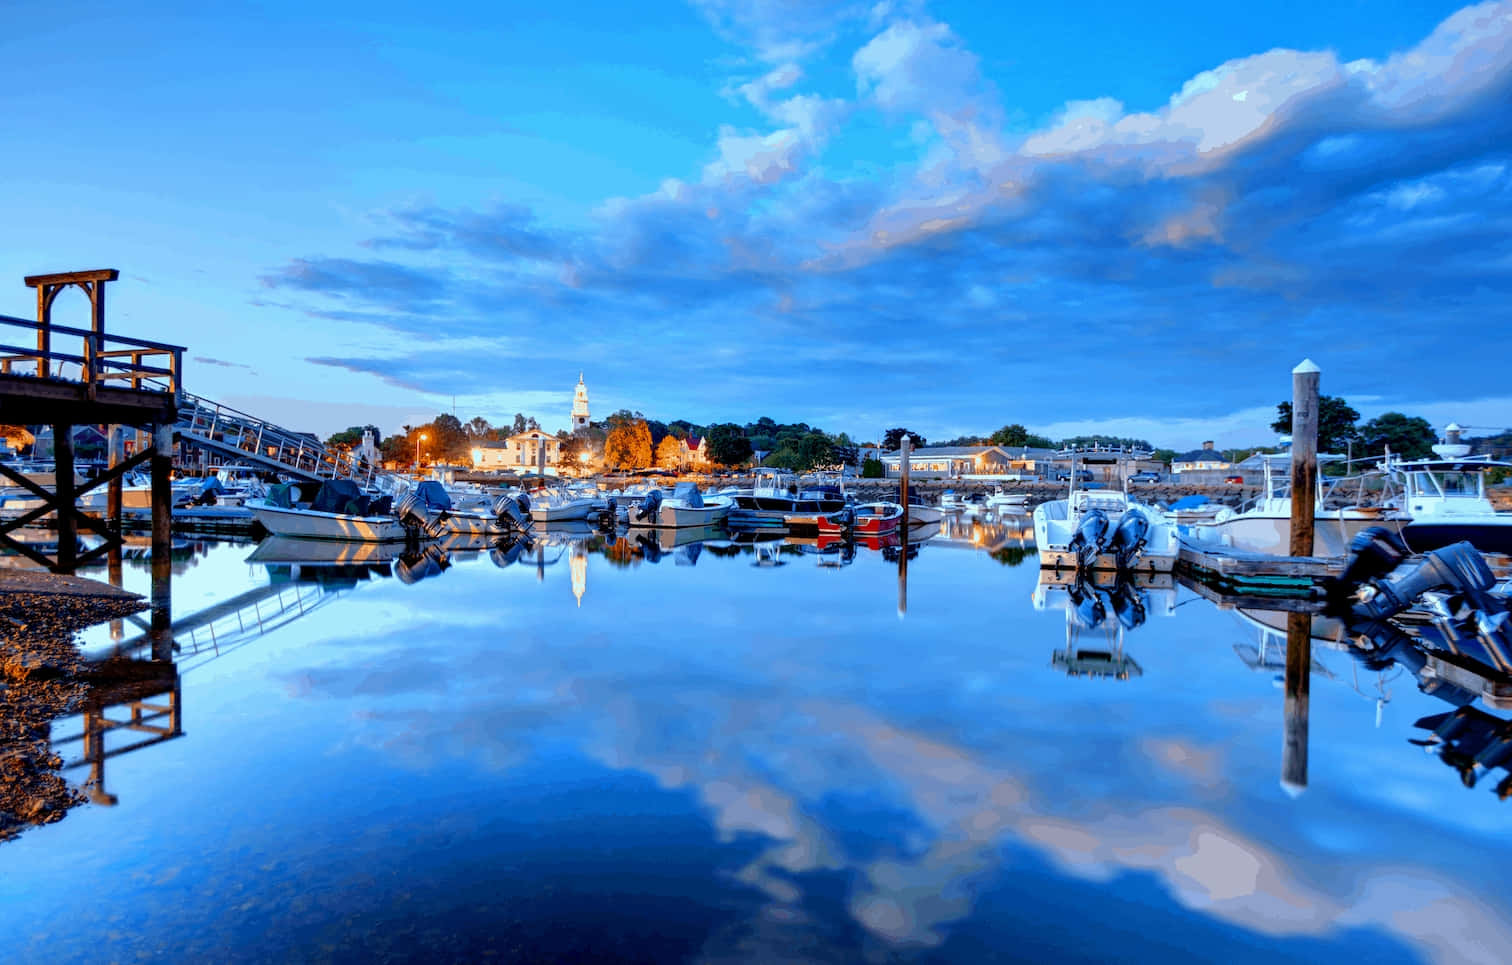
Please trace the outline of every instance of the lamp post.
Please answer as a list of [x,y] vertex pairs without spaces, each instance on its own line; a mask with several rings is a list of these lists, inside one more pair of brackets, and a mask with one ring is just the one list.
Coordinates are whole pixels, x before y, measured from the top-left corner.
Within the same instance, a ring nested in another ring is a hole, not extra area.
[[415,469],[418,473],[420,462],[420,446],[421,442],[426,441],[428,436],[424,433],[420,433],[416,440],[415,458],[414,462]]
[[582,476],[587,474],[587,467],[590,457],[588,452],[585,451],[580,453],[579,459],[581,467]]

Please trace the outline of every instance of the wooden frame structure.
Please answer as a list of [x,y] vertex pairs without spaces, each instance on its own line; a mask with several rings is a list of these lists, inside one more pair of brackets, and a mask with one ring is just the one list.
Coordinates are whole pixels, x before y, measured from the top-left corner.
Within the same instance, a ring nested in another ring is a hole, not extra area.
[[[152,478],[153,555],[166,557],[171,537],[171,464],[174,427],[182,397],[182,346],[107,334],[105,324],[105,286],[120,276],[115,268],[26,276],[24,284],[36,290],[37,318],[32,320],[0,315],[0,333],[17,328],[29,330],[36,348],[0,342],[0,418],[9,423],[52,425],[54,434],[55,490],[50,492],[11,469],[0,465],[0,479],[42,499],[44,505],[0,524],[0,544],[58,572],[67,572],[120,546],[121,488],[124,473],[148,463]],[[90,424],[152,428],[155,442],[149,450],[124,461],[119,431],[111,431],[110,469],[80,489],[74,479],[73,427]],[[52,323],[52,308],[57,295],[69,287],[80,287],[90,300],[91,325],[86,330]],[[55,561],[8,534],[51,513],[57,517],[58,548]],[[77,510],[77,497],[101,485],[109,486],[105,526]],[[103,537],[104,544],[80,555],[77,550],[77,534],[82,527]],[[79,338],[79,352],[58,351],[59,338]],[[66,366],[78,366],[77,378],[65,373]]]

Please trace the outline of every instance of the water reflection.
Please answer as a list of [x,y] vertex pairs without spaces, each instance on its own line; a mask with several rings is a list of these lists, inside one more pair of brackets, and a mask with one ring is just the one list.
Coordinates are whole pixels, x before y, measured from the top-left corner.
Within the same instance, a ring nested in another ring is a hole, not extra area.
[[[445,956],[482,960],[487,938],[537,915],[540,930],[506,932],[520,956],[550,957],[584,934],[606,943],[571,946],[587,959],[630,932],[594,911],[639,896],[654,959],[982,960],[990,949],[1023,948],[1025,957],[1151,958],[1181,943],[1197,957],[1406,960],[1471,958],[1506,941],[1506,844],[1494,821],[1404,742],[1408,724],[1376,730],[1337,714],[1336,686],[1312,697],[1328,724],[1314,732],[1314,789],[1294,804],[1274,793],[1281,701],[1233,655],[1230,618],[1166,581],[1103,585],[1039,582],[1036,567],[998,566],[994,553],[1033,547],[997,521],[914,540],[827,541],[717,533],[703,538],[548,530],[514,543],[450,544],[404,564],[423,579],[399,579],[401,559],[316,561],[234,546],[222,555],[260,583],[174,617],[174,641],[196,711],[194,736],[130,758],[143,824],[113,847],[113,861],[181,866],[182,883],[133,885],[140,918],[119,945],[122,958],[167,935],[170,922],[211,922],[220,938],[254,941],[267,957],[300,957],[289,935],[305,935],[377,958],[395,927],[476,937]],[[0,938],[27,938],[27,921],[53,911],[44,858],[31,851],[8,866],[0,897],[16,910]],[[90,908],[71,913],[71,933],[97,941],[119,928]],[[1481,729],[1448,727],[1433,750],[1461,762]],[[90,826],[71,817],[48,845],[73,860]],[[189,803],[173,811],[150,780],[155,767]],[[67,939],[29,957],[55,961],[87,954]],[[1060,671],[1122,680],[1110,687],[1045,672],[1047,650]],[[193,774],[248,771],[221,789]],[[1275,665],[1275,641],[1256,641],[1259,667]],[[906,624],[893,619],[895,582],[910,611]],[[1253,611],[1246,635],[1285,613]],[[1322,657],[1362,659],[1342,641]],[[241,738],[254,726],[267,761]],[[559,907],[530,895],[565,894]]]

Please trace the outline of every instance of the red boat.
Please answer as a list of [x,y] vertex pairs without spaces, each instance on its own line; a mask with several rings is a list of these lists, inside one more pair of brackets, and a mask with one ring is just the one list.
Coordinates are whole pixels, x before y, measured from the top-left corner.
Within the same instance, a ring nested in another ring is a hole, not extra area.
[[817,520],[818,532],[832,534],[843,533],[848,527],[856,536],[872,536],[895,532],[900,524],[904,508],[899,504],[887,502],[873,502],[855,505],[840,513],[831,514]]

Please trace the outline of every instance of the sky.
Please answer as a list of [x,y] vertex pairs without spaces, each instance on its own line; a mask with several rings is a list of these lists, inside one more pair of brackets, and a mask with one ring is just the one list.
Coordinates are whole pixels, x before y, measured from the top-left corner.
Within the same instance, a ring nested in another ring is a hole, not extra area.
[[[1076,6],[783,0],[697,0],[684,4],[446,4],[423,12],[399,3],[8,3],[0,33],[0,226],[0,314],[29,315],[26,274],[108,266],[122,271],[108,302],[114,331],[188,346],[187,390],[322,435],[365,421],[391,431],[447,411],[505,422],[518,410],[563,429],[581,370],[596,418],[623,407],[693,422],[799,420],[864,439],[901,424],[937,440],[1017,422],[1051,435],[1109,432],[1171,446],[1263,444],[1293,366],[1308,356],[1323,369],[1323,392],[1346,397],[1367,417],[1391,409],[1493,430],[1512,424],[1512,308],[1512,1],[1468,6],[1423,2],[1233,5],[1088,3]],[[85,299],[71,293],[56,308],[62,322],[86,318]]]

